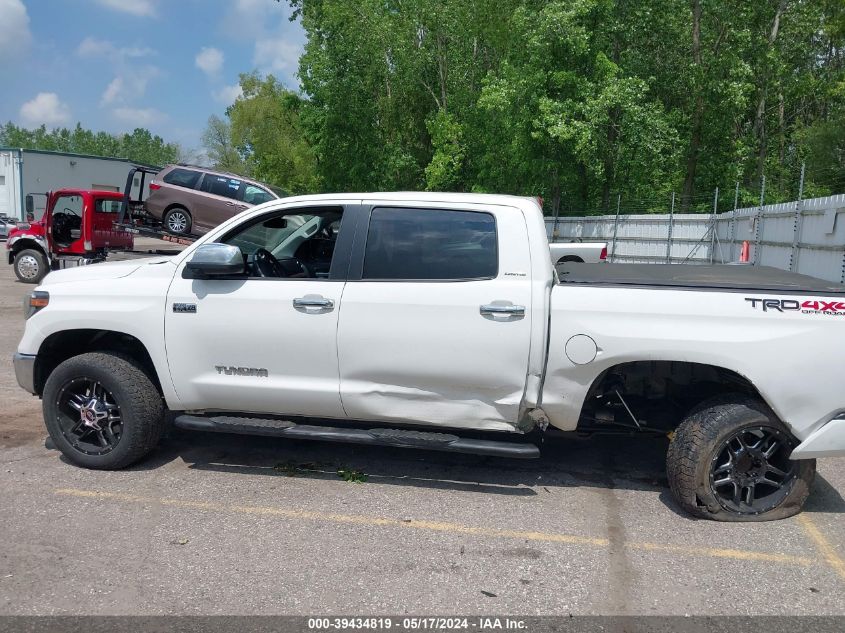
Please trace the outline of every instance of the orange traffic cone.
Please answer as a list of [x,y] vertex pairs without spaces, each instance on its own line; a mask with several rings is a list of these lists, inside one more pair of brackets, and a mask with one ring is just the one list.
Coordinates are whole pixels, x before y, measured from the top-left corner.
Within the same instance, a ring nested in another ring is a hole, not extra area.
[[741,250],[740,255],[740,263],[748,263],[750,260],[750,245],[747,240],[743,241]]

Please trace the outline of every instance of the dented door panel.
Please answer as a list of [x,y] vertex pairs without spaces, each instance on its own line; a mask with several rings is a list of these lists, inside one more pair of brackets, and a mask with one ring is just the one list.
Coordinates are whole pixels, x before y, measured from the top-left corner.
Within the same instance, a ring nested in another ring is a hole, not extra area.
[[[531,267],[525,223],[522,214],[509,208],[503,212],[477,205],[449,207],[490,213],[496,218],[498,266],[493,278],[470,280],[380,280],[356,279],[353,270],[344,291],[338,334],[338,345],[342,403],[349,418],[496,430],[513,430],[519,421],[525,390],[531,332]],[[482,306],[524,307],[521,313],[495,312],[483,313]],[[365,231],[355,245],[361,264],[360,274],[366,269],[360,251],[369,237]]]

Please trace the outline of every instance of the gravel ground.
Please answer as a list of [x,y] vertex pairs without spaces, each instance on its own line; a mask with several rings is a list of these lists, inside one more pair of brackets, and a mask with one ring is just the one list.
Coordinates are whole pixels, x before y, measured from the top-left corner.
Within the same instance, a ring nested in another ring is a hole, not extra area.
[[[0,392],[5,404],[0,433],[0,614],[597,614],[845,614],[845,500],[845,460],[820,460],[816,486],[802,516],[765,524],[723,524],[689,519],[672,503],[663,472],[666,443],[639,439],[553,440],[545,445],[542,459],[530,462],[405,450],[176,432],[148,460],[124,472],[96,472],[75,468],[45,446],[39,401],[17,387],[10,360],[23,328],[21,300],[32,288],[17,282],[9,265],[0,272]],[[337,470],[359,471],[365,481],[344,481]],[[138,240],[139,248],[157,248],[156,243]]]

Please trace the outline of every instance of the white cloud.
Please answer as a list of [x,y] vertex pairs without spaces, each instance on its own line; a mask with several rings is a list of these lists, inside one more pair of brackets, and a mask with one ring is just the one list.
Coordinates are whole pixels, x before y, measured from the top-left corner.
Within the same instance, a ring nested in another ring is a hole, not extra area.
[[122,12],[141,17],[155,17],[157,13],[156,3],[152,0],[95,0],[98,4],[106,8]]
[[223,31],[235,39],[248,40],[253,40],[266,34],[268,24],[272,23],[275,16],[287,21],[288,8],[282,3],[277,3],[264,0],[237,0],[230,5],[230,10],[222,24]]
[[149,65],[147,66],[126,68],[117,73],[115,77],[108,85],[102,95],[101,100],[101,106],[134,102],[144,97],[150,81],[159,76],[160,72],[157,67]]
[[260,40],[255,43],[255,48],[253,62],[262,72],[289,75],[296,71],[299,58],[302,53],[302,48],[298,45],[280,38],[269,38]]
[[35,97],[22,105],[20,109],[20,117],[25,126],[38,126],[43,124],[52,127],[68,123],[71,118],[70,110],[66,104],[61,101],[56,93],[40,93]]
[[167,117],[165,114],[153,108],[142,108],[120,107],[112,110],[112,114],[116,120],[131,127],[148,127],[154,124],[164,121]]
[[30,20],[26,8],[21,0],[0,0],[0,56],[5,57],[16,56],[29,47],[32,38],[29,28]]
[[212,95],[216,101],[224,105],[228,106],[235,102],[235,101],[244,94],[241,87],[239,84],[223,86],[222,88],[216,91],[212,92]]
[[203,47],[196,56],[195,61],[196,66],[207,75],[212,76],[219,73],[223,66],[224,60],[224,53],[218,49],[211,47]]
[[253,63],[261,73],[272,73],[290,87],[295,89],[298,85],[297,73],[298,64],[305,42],[304,32],[298,20],[291,21],[292,10],[288,3],[263,0],[232,0],[229,4],[229,9],[222,19],[220,27],[222,32],[231,39],[252,43],[254,47]]
[[236,10],[246,13],[254,13],[265,14],[276,9],[277,8],[265,0],[236,0],[235,3]]
[[120,98],[121,93],[123,90],[123,81],[122,77],[118,76],[110,82],[103,94],[101,100],[101,104],[105,105],[113,103]]
[[156,53],[153,49],[146,47],[123,47],[119,48],[109,41],[105,40],[101,40],[88,36],[79,45],[77,49],[77,54],[81,57],[136,58],[151,56]]

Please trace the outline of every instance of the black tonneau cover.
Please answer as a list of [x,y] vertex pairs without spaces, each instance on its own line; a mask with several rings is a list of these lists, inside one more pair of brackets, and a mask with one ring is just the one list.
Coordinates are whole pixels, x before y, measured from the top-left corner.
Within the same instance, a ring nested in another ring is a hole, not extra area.
[[680,289],[693,289],[739,291],[759,291],[773,293],[829,294],[845,295],[845,285],[770,267],[742,265],[630,264],[588,264],[567,262],[556,267],[561,284],[573,284],[639,287],[662,287]]

